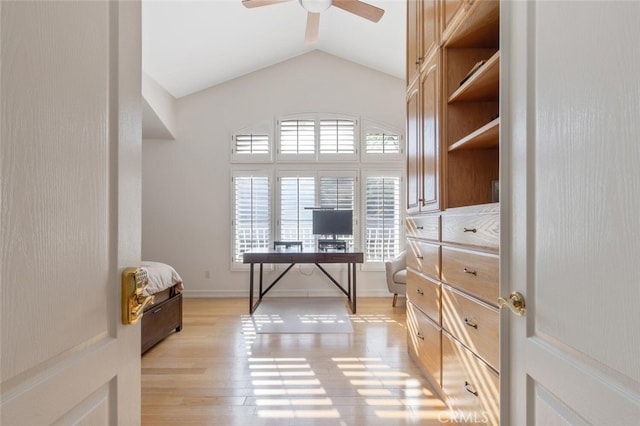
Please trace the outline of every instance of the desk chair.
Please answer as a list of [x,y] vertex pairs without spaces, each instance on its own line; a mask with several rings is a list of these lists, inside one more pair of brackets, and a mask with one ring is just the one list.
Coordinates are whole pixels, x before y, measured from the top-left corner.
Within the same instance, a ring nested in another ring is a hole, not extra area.
[[392,303],[392,307],[396,306],[398,294],[406,295],[406,284],[407,280],[406,261],[406,251],[403,251],[393,259],[385,262],[385,268],[387,285],[390,292],[394,294]]

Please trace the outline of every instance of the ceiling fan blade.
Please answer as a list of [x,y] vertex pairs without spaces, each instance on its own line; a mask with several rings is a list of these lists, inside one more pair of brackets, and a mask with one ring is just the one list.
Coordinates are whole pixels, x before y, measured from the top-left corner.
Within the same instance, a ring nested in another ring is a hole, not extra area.
[[291,0],[243,0],[242,3],[245,7],[250,8],[265,6],[289,1]]
[[384,13],[384,10],[377,7],[361,1],[357,0],[333,0],[332,5],[361,17],[369,20],[373,22],[378,22],[382,17]]
[[307,17],[307,21],[305,37],[305,43],[312,43],[317,41],[319,32],[319,25],[320,13],[315,13],[309,12]]

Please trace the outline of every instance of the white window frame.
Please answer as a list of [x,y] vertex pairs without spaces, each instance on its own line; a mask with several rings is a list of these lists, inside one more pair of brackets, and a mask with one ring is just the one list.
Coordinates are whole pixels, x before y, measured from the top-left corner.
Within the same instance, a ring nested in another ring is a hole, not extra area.
[[269,237],[268,246],[271,246],[274,238],[274,214],[273,193],[275,189],[273,170],[269,169],[250,170],[242,169],[234,169],[231,174],[231,198],[230,215],[231,221],[230,244],[230,255],[231,270],[245,270],[249,268],[249,265],[245,264],[240,261],[236,261],[235,257],[236,249],[236,222],[235,218],[236,212],[236,193],[235,188],[236,182],[236,178],[249,177],[265,177],[269,179],[269,193],[268,201],[270,213],[269,222],[270,235]]
[[[355,116],[340,114],[318,113],[316,122],[317,130],[317,160],[323,162],[355,162],[359,160],[360,142],[360,128],[359,124],[360,120]],[[322,121],[333,121],[336,120],[352,121],[354,130],[353,153],[322,153],[320,149],[321,145],[320,134]]]
[[[366,120],[362,120],[361,137],[361,158],[363,162],[384,162],[393,161],[404,162],[405,158],[405,139],[403,131],[388,125],[364,119]],[[367,152],[366,140],[367,134],[371,133],[376,133],[393,134],[399,136],[399,153],[373,153]]]
[[[282,238],[282,233],[280,212],[282,208],[281,191],[281,183],[283,177],[306,177],[314,179],[314,196],[315,198],[313,206],[308,206],[310,214],[314,207],[320,207],[320,179],[323,177],[348,177],[353,178],[354,182],[353,207],[353,246],[357,248],[360,240],[359,223],[359,188],[360,184],[357,170],[323,170],[315,169],[310,171],[292,170],[281,170],[277,171],[275,192],[276,200],[274,214],[274,218],[276,225],[274,236],[275,240]],[[317,247],[318,236],[314,236],[314,248]]]
[[[231,153],[230,162],[235,163],[266,163],[273,162],[274,157],[273,156],[274,149],[273,126],[270,121],[264,121],[254,125],[245,127],[233,132],[231,135]],[[243,135],[255,135],[266,135],[268,138],[268,153],[239,153],[236,146],[238,136]]]
[[[313,179],[314,185],[314,198],[313,205],[302,207],[308,210],[310,217],[312,209],[317,201],[317,181],[316,172],[312,170],[308,171],[278,170],[276,174],[275,198],[276,200],[274,214],[275,229],[274,230],[274,239],[279,240],[283,240],[282,233],[282,219],[281,215],[282,207],[282,182],[283,178],[291,177],[300,178],[308,178]],[[315,238],[313,242],[314,246],[316,243]]]
[[362,238],[360,247],[365,256],[364,263],[361,270],[376,271],[384,271],[384,261],[369,261],[367,258],[367,249],[366,245],[367,231],[367,220],[366,216],[367,212],[367,193],[366,189],[367,179],[371,177],[388,177],[399,178],[400,182],[399,195],[399,204],[398,208],[399,216],[399,232],[398,237],[399,239],[400,251],[404,249],[405,241],[405,231],[404,220],[405,222],[404,193],[403,187],[405,180],[404,173],[400,170],[385,169],[381,170],[370,168],[363,168],[361,172],[361,182],[359,186],[361,190],[362,194],[360,203],[361,207]]
[[[275,130],[277,146],[276,160],[283,162],[316,162],[318,150],[317,141],[318,136],[317,133],[318,131],[315,114],[297,114],[295,115],[283,116],[276,120]],[[313,154],[303,154],[295,153],[297,154],[282,153],[281,142],[281,121],[297,120],[314,121],[314,150]]]
[[356,170],[318,170],[316,184],[318,189],[316,192],[317,202],[317,206],[320,207],[320,179],[323,177],[337,178],[342,177],[348,177],[353,178],[354,182],[353,207],[353,235],[352,237],[353,245],[347,248],[359,248],[360,235],[359,228],[359,214],[360,208],[359,204],[360,184],[359,175]]
[[[276,160],[280,162],[307,162],[311,163],[318,162],[355,162],[359,161],[360,144],[361,137],[360,132],[359,118],[353,115],[329,113],[308,113],[282,116],[276,120],[274,133],[276,134]],[[313,154],[291,154],[282,152],[281,129],[281,122],[292,120],[314,121],[314,150]],[[339,120],[352,121],[354,124],[353,128],[354,134],[353,149],[353,153],[321,153],[321,122],[326,120]]]

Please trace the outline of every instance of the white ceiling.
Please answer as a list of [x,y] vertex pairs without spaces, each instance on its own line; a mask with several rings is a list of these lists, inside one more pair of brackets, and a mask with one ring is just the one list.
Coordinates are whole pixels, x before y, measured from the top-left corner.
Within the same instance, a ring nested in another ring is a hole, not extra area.
[[142,0],[142,41],[143,71],[176,98],[184,96],[308,52],[317,49],[402,79],[405,79],[405,0],[366,0],[366,2],[386,10],[385,14],[377,24],[332,6],[321,14],[318,42],[305,45],[306,12],[297,0],[251,9],[244,7],[240,0]]

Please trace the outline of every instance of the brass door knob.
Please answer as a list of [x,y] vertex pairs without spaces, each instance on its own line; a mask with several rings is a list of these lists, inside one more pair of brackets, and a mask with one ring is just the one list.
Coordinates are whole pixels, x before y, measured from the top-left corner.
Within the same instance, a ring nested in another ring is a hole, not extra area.
[[519,316],[524,316],[526,313],[526,307],[525,300],[522,294],[518,292],[512,292],[507,299],[500,297],[498,299],[498,304],[500,308],[507,307],[515,314]]

